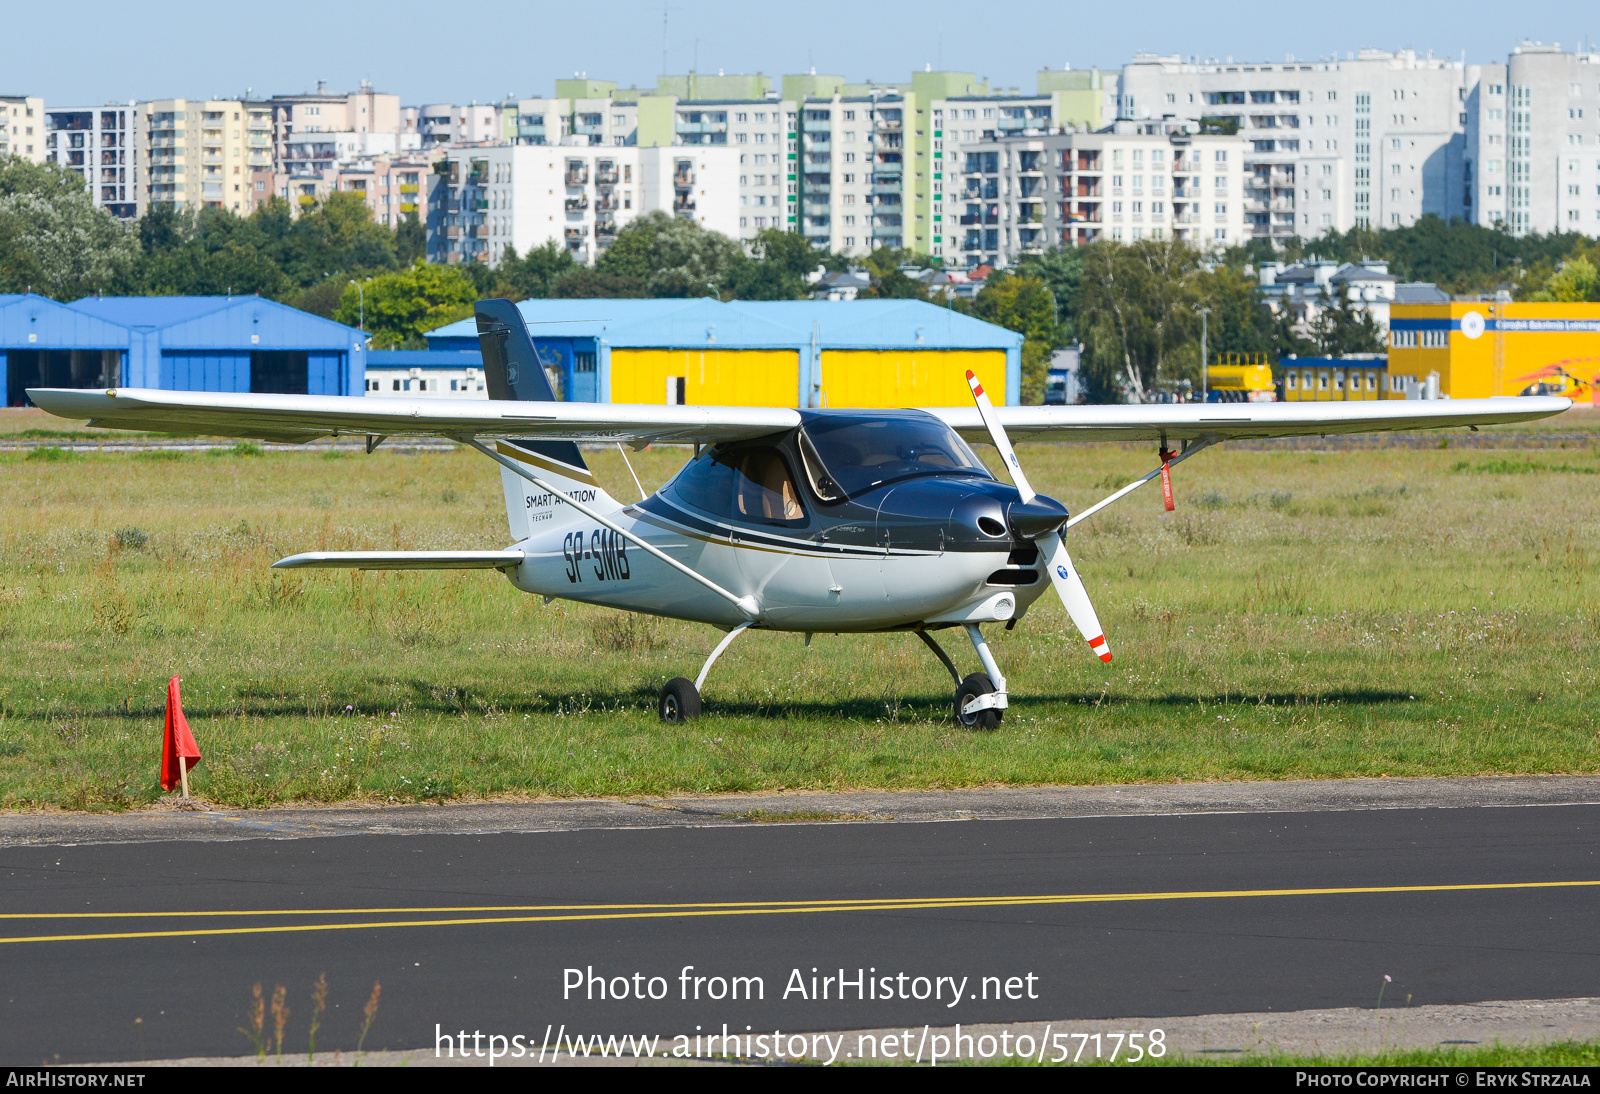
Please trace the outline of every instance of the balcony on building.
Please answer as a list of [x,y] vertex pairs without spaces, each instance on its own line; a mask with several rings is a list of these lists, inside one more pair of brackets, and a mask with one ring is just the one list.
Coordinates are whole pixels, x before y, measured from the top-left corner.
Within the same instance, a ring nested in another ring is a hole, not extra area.
[[605,161],[597,164],[596,175],[596,185],[601,186],[615,186],[619,181],[619,171],[615,163]]
[[569,197],[565,199],[565,211],[569,214],[581,213],[589,208],[589,200],[587,194],[576,197]]
[[695,181],[695,174],[690,163],[685,161],[675,164],[673,176],[673,183],[675,187],[685,187],[692,186]]
[[566,168],[565,183],[569,187],[586,185],[589,178],[589,169],[586,161],[568,161]]

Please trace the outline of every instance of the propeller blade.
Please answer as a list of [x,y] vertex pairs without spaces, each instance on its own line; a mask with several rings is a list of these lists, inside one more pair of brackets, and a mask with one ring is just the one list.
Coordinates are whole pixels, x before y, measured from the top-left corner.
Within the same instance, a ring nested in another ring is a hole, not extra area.
[[[1097,657],[1109,664],[1111,660],[1111,648],[1106,642],[1106,632],[1100,628],[1100,619],[1089,600],[1089,590],[1085,589],[1060,534],[1053,530],[1033,541],[1044,559],[1050,580],[1073,622]],[[972,401],[978,404],[978,413],[1015,484],[1025,507],[1038,496],[1030,485],[1003,426],[977,377],[968,368],[966,385],[972,389]],[[1036,516],[1029,511],[1027,518]]]
[[1074,623],[1088,642],[1092,650],[1103,662],[1111,663],[1112,654],[1082,580],[1071,560],[1060,534],[1050,534],[1037,540],[1036,545],[1047,560],[1047,571],[1056,590]]
[[967,370],[966,376],[980,415],[989,433],[1021,496],[1022,504],[1030,503],[1036,495],[1020,466],[1018,459],[1008,437],[994,412],[993,405],[978,379],[971,370]]

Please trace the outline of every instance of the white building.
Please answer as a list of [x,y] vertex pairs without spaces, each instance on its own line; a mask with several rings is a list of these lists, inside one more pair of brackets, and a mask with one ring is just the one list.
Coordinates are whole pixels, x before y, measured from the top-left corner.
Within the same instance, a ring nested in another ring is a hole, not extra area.
[[433,191],[427,218],[429,258],[436,262],[482,261],[493,266],[510,245],[523,255],[554,240],[581,263],[592,264],[628,223],[647,212],[662,211],[732,237],[738,238],[738,165],[734,150],[724,147],[497,146],[451,150],[443,180]]
[[407,398],[423,392],[430,398],[445,398],[487,400],[488,396],[479,354],[474,352],[370,350],[367,354],[365,392],[369,397]]
[[960,263],[1008,267],[1025,255],[1100,241],[1181,240],[1205,250],[1236,245],[1249,236],[1244,213],[1246,142],[1235,136],[1195,133],[1180,123],[1119,122],[1099,132],[993,138],[959,145],[959,187],[947,204],[947,233],[958,240]]
[[42,97],[20,96],[0,96],[0,155],[16,155],[35,163],[43,162],[45,155],[45,116],[44,103]]
[[1369,315],[1383,331],[1388,329],[1391,305],[1396,299],[1398,278],[1388,273],[1387,262],[1366,259],[1359,264],[1314,260],[1292,266],[1271,262],[1261,264],[1258,273],[1261,294],[1275,313],[1288,315],[1295,328],[1302,334],[1309,334],[1321,313],[1340,298]]
[[1247,209],[1252,235],[1277,241],[1355,227],[1400,228],[1431,212],[1445,218],[1471,216],[1465,184],[1468,159],[1468,96],[1480,81],[1481,67],[1402,51],[1363,50],[1347,59],[1256,64],[1189,60],[1176,56],[1139,55],[1123,68],[1119,115],[1131,119],[1169,118],[1199,122],[1204,131],[1235,132],[1248,142],[1250,187]]
[[440,146],[498,141],[502,139],[501,108],[491,104],[472,104],[462,106],[447,104],[401,107],[399,111],[399,132],[412,140],[401,147],[428,149]]
[[291,174],[320,173],[382,156],[392,156],[402,151],[414,151],[417,147],[415,135],[389,132],[301,132],[289,136],[284,143],[284,161],[282,167]]
[[42,158],[60,164],[82,176],[96,206],[125,221],[141,216],[145,206],[146,164],[142,156],[142,114],[133,101],[96,107],[54,108],[43,112]]
[[[301,134],[315,133],[398,134],[402,132],[401,109],[397,95],[376,92],[369,81],[362,80],[357,90],[346,94],[329,93],[325,82],[319,81],[315,91],[294,95],[274,95],[270,101],[248,102],[253,117],[258,109],[270,114],[272,166],[275,171],[289,171],[289,148],[292,139]],[[399,148],[420,146],[400,143]]]
[[1491,224],[1503,219],[1512,233],[1574,231],[1600,237],[1600,53],[1562,53],[1558,45],[1524,44],[1513,51],[1507,65],[1488,66],[1472,101],[1479,168],[1470,182],[1478,201],[1479,223]]

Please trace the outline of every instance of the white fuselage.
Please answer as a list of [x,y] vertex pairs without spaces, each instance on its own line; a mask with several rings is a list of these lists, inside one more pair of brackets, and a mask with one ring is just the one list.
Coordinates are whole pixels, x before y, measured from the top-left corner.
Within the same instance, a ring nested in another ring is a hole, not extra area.
[[[798,539],[789,547],[749,545],[732,526],[721,537],[680,527],[656,515],[629,506],[607,514],[607,518],[736,595],[754,597],[761,606],[760,625],[771,629],[814,632],[878,631],[914,624],[999,621],[1020,616],[1049,585],[1042,581],[1030,586],[990,586],[985,579],[1006,564],[1008,551],[923,552],[853,548],[829,550]],[[730,627],[748,621],[735,605],[593,521],[553,520],[548,531],[537,530],[515,546],[525,553],[525,562],[507,572],[512,584],[525,592]]]

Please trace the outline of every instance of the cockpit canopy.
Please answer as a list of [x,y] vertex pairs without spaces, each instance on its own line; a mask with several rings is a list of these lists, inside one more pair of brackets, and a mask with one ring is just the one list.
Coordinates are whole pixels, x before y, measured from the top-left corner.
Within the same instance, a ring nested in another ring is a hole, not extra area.
[[814,493],[824,502],[836,502],[910,478],[929,475],[966,476],[992,480],[991,474],[962,439],[943,422],[925,413],[833,412],[806,416],[797,438],[804,468]]

